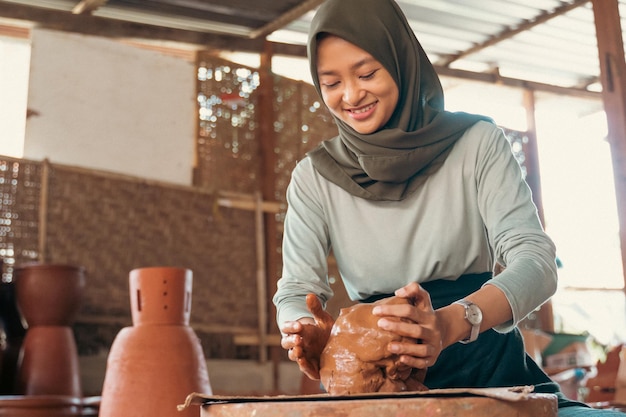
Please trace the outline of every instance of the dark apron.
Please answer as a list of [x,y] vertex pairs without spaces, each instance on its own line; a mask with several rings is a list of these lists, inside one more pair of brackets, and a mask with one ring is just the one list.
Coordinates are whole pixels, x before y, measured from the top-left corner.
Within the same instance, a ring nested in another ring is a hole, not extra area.
[[[428,369],[424,383],[430,389],[448,388],[487,387],[503,387],[533,385],[535,392],[557,394],[559,408],[583,404],[566,398],[560,391],[559,385],[551,380],[525,351],[521,332],[516,328],[505,334],[490,329],[481,333],[475,342],[467,344],[455,343],[442,351],[436,363]],[[492,277],[491,273],[462,275],[457,281],[438,280],[420,284],[430,295],[433,308],[437,309],[450,304],[476,291]],[[372,296],[361,302],[372,302],[390,296],[390,294]]]

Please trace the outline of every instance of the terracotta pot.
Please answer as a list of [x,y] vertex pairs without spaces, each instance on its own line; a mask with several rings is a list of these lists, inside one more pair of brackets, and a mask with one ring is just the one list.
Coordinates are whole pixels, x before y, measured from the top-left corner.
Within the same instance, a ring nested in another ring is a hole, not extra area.
[[82,404],[79,398],[63,396],[42,395],[40,396],[0,396],[0,417],[61,417],[82,416]]
[[21,347],[17,370],[15,393],[22,395],[59,395],[75,397],[82,397],[77,349],[71,325],[79,309],[85,282],[84,270],[80,267],[68,265],[42,264],[30,264],[14,269],[14,280],[17,305],[28,328]]
[[74,336],[71,328],[66,326],[34,326],[27,331],[22,348],[18,365],[16,392],[23,395],[61,395],[77,397],[82,396],[78,355]]
[[130,300],[134,326],[122,329],[115,338],[108,357],[99,413],[99,417],[117,417],[127,415],[138,417],[198,416],[193,410],[177,411],[177,406],[183,404],[188,394],[195,392],[212,393],[205,359],[200,342],[194,331],[188,326],[190,314],[192,279],[192,272],[188,269],[164,267],[134,269],[130,274]]
[[134,326],[145,325],[189,325],[191,311],[191,298],[193,278],[191,270],[171,267],[150,267],[131,270],[129,278],[131,311]]
[[70,265],[38,264],[32,264],[14,269],[14,278],[17,304],[24,320],[29,327],[38,326],[67,326],[71,325],[79,309],[83,290],[85,285],[84,268]]

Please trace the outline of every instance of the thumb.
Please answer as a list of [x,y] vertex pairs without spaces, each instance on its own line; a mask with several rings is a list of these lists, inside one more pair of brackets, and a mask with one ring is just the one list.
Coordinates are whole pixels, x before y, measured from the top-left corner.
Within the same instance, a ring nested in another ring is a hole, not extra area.
[[322,307],[321,303],[316,295],[312,293],[308,293],[306,297],[306,303],[309,310],[314,316],[316,324],[323,326],[328,325],[332,326],[333,320],[329,313],[325,311]]

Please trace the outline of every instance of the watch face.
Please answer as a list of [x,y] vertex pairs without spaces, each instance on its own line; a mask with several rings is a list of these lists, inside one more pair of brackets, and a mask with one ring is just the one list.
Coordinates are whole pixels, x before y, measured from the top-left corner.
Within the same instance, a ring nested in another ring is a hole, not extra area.
[[473,325],[477,325],[481,323],[482,321],[482,312],[478,306],[474,304],[472,304],[468,306],[467,311],[467,320]]

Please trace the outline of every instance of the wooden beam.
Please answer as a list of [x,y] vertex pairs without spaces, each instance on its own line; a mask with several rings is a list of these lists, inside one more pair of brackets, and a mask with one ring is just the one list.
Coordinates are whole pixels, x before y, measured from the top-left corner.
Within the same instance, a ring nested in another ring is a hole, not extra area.
[[264,44],[264,39],[248,39],[243,37],[171,28],[153,25],[112,19],[84,14],[73,14],[69,12],[16,4],[0,2],[0,17],[36,23],[40,28],[112,38],[136,38],[140,39],[170,41],[191,44],[206,49],[212,49],[228,51],[262,52]]
[[598,45],[601,73],[601,78],[603,90],[602,94],[608,125],[608,140],[610,145],[615,183],[618,215],[620,228],[619,233],[621,246],[622,262],[624,273],[624,287],[626,291],[626,66],[618,0],[592,0]]
[[503,77],[496,73],[484,73],[468,71],[464,70],[452,69],[440,66],[434,66],[439,76],[446,76],[494,84],[499,84],[505,86],[532,90],[536,92],[539,91],[552,93],[560,95],[601,100],[601,93],[587,90],[583,88],[565,87],[513,78]]
[[[48,29],[118,39],[128,39],[156,41],[169,41],[195,45],[198,49],[220,51],[236,51],[256,53],[263,53],[267,41],[261,38],[249,39],[241,37],[163,27],[86,15],[76,15],[66,12],[16,4],[2,3],[0,9],[0,17],[36,23],[40,27]],[[442,65],[434,65],[438,75],[491,83],[497,83],[512,87],[529,88],[535,91],[544,91],[562,95],[593,98],[600,99],[600,93],[589,91],[581,87],[564,87],[504,77],[490,73],[482,73],[452,69]],[[306,58],[306,46],[271,42],[273,54]]]
[[255,38],[264,37],[275,31],[284,27],[321,4],[325,0],[304,0],[304,1],[268,24],[250,33],[250,38]]
[[487,48],[513,37],[534,27],[544,23],[556,17],[566,13],[589,2],[589,0],[576,0],[571,3],[565,3],[552,11],[544,11],[533,19],[524,21],[523,23],[506,29],[498,34],[489,38],[485,41],[456,54],[449,55],[438,61],[437,64],[442,66],[447,67],[453,62],[463,57]]

